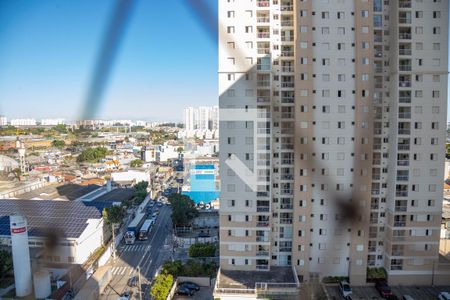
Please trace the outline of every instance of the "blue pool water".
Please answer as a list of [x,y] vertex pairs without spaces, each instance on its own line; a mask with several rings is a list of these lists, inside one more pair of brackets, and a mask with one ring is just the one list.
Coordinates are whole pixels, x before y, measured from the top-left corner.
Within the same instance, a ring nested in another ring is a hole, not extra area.
[[201,164],[199,165],[195,165],[191,168],[190,173],[190,191],[183,191],[182,194],[189,196],[193,201],[197,203],[201,202],[208,203],[218,198],[221,192],[217,190],[215,180],[215,166],[211,164]]

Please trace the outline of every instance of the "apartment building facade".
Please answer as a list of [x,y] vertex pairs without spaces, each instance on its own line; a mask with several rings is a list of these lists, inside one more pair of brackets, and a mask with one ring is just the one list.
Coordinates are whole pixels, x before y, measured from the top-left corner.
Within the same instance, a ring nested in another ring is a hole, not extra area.
[[[327,276],[349,276],[352,284],[365,284],[367,268],[384,267],[392,283],[429,283],[438,262],[439,239],[447,102],[447,69],[448,1],[430,0],[233,0],[219,0],[219,81],[221,186],[220,229],[221,268],[228,270],[270,270],[271,266],[294,266],[298,274],[306,281]],[[252,186],[234,166],[241,166],[256,179],[256,184]]]

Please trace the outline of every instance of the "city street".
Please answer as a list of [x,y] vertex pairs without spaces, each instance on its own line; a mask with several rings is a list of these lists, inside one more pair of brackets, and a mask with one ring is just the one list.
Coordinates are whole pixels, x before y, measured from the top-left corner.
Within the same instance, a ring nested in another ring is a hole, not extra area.
[[172,229],[170,215],[170,207],[164,205],[160,209],[160,213],[155,224],[152,228],[146,241],[141,241],[137,240],[133,245],[125,245],[123,241],[117,249],[117,257],[114,263],[111,257],[111,266],[112,280],[100,299],[106,299],[115,300],[126,291],[132,291],[133,295],[131,299],[139,299],[137,286],[131,287],[127,285],[129,279],[134,276],[138,277],[138,266],[140,269],[142,293],[142,299],[150,299],[149,292],[151,282],[156,272],[163,262],[170,258],[171,252],[171,243]]

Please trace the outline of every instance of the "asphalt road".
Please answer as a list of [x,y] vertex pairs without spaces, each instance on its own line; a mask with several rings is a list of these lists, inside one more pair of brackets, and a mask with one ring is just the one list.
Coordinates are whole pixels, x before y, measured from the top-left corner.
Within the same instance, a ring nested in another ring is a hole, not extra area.
[[158,269],[166,260],[170,259],[171,253],[171,244],[172,230],[170,214],[171,212],[170,207],[163,205],[160,209],[160,213],[146,241],[141,241],[137,240],[133,245],[126,245],[122,242],[117,250],[118,255],[115,261],[111,263],[112,280],[99,299],[117,300],[120,295],[126,291],[133,291],[133,295],[132,299],[139,299],[137,287],[130,287],[126,284],[131,276],[138,276],[138,267],[140,268],[140,272],[142,295],[142,299],[150,299],[149,294],[150,285],[153,278]]

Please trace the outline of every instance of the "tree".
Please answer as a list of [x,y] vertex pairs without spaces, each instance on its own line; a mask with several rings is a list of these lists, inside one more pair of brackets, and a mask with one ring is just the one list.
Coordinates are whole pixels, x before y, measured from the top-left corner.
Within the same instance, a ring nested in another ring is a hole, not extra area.
[[21,179],[22,172],[20,168],[15,168],[17,169],[12,170],[12,175],[13,173],[14,177],[20,181]]
[[138,205],[141,204],[147,195],[147,191],[148,183],[147,181],[141,181],[134,186],[135,190],[134,195],[134,203]]
[[89,148],[83,151],[79,154],[77,158],[77,162],[95,162],[105,157],[108,151],[106,148],[102,147],[97,147],[95,148]]
[[192,245],[189,248],[188,252],[190,257],[211,257],[215,256],[216,250],[216,248],[214,244],[210,243],[196,243]]
[[180,226],[189,225],[193,218],[198,217],[198,212],[195,206],[195,202],[189,197],[185,195],[179,194],[171,194],[168,199],[171,204],[172,208],[172,221],[176,226]]
[[54,126],[52,129],[60,133],[67,133],[67,130],[66,125],[62,124],[57,124],[59,125]]
[[124,217],[124,212],[122,207],[121,206],[113,205],[107,211],[107,219],[108,223],[116,224],[121,223]]
[[446,144],[446,156],[450,156],[450,144]]
[[6,272],[12,268],[12,257],[11,253],[5,250],[0,250],[0,274],[6,274]]
[[62,140],[53,140],[52,142],[52,146],[58,148],[63,148],[65,146],[65,142]]
[[183,150],[183,146],[182,148],[181,146],[177,148],[177,152],[180,153],[182,153],[184,149]]
[[136,160],[132,160],[130,163],[130,167],[141,167],[143,164],[145,162],[140,159],[134,159]]
[[150,296],[155,300],[165,300],[167,297],[173,284],[173,276],[169,274],[159,274],[155,279],[150,291]]

